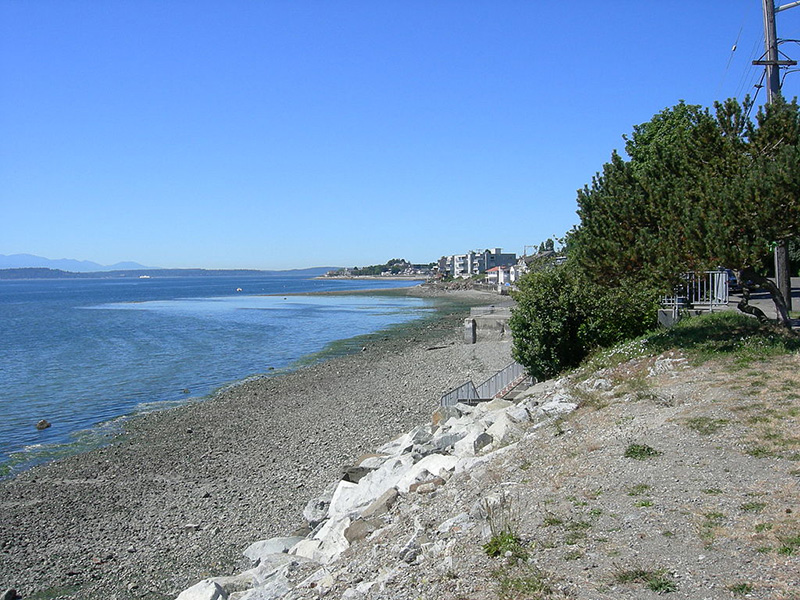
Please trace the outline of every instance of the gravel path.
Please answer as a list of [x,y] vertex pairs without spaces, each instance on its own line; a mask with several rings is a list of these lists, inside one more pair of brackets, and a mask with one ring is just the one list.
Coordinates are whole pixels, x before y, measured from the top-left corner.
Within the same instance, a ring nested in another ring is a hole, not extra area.
[[[0,486],[0,590],[14,586],[24,598],[174,598],[178,592],[205,577],[235,573],[243,567],[241,551],[253,541],[292,532],[303,523],[302,510],[307,500],[319,494],[353,459],[429,418],[440,394],[470,378],[478,382],[510,362],[510,340],[465,345],[461,342],[463,305],[421,325],[410,325],[392,335],[367,337],[363,351],[327,361],[287,375],[248,381],[218,394],[209,401],[140,417],[129,422],[128,433],[108,447],[30,470]],[[473,294],[462,300],[477,304],[481,295]],[[498,297],[483,296],[486,304]]]

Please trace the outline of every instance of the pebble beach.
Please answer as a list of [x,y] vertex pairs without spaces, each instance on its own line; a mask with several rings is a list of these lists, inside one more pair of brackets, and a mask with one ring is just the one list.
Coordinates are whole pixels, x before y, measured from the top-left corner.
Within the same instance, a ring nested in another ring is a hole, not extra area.
[[[292,533],[304,524],[301,514],[306,502],[340,477],[343,468],[365,453],[431,417],[441,394],[468,379],[478,382],[510,363],[510,339],[463,344],[462,323],[468,305],[496,303],[498,296],[476,292],[448,292],[462,303],[433,317],[386,333],[365,337],[359,351],[335,357],[280,376],[251,379],[224,390],[205,401],[130,419],[123,434],[106,447],[30,470],[0,484],[0,589],[15,588],[22,598],[171,598],[197,580],[241,571],[243,549],[256,540]],[[436,292],[414,287],[407,293],[429,295]]]

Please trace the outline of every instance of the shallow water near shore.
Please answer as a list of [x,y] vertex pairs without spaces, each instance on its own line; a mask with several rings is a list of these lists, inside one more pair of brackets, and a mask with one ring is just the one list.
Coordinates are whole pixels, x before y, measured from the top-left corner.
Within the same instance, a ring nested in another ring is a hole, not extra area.
[[[0,476],[13,474],[37,464],[96,447],[115,434],[126,416],[195,401],[221,387],[254,375],[273,375],[293,369],[310,355],[325,356],[326,347],[351,349],[333,342],[372,333],[423,317],[433,310],[430,300],[383,294],[297,296],[313,292],[344,292],[370,288],[392,289],[411,285],[405,281],[312,280],[295,276],[237,278],[223,277],[157,278],[146,280],[62,280],[0,282],[0,448]],[[41,432],[34,427],[41,418],[53,424]]]

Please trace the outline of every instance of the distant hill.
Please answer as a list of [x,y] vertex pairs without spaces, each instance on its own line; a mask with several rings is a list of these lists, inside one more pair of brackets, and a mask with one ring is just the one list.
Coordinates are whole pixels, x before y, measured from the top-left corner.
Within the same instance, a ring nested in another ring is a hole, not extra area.
[[0,254],[0,269],[31,268],[44,268],[79,273],[122,270],[156,269],[158,267],[149,267],[133,262],[122,262],[111,265],[103,265],[90,261],[84,261],[72,259],[51,259],[29,254],[22,254],[4,255]]

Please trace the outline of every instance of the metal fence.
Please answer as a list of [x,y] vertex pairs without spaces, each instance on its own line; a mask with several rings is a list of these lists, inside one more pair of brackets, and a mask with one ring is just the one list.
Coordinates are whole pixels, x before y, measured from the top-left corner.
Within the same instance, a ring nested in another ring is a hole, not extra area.
[[730,277],[727,271],[723,270],[695,272],[684,273],[682,277],[683,283],[675,289],[675,295],[662,298],[662,307],[677,309],[684,308],[692,308],[713,311],[727,306],[729,299],[729,281]]
[[492,399],[507,393],[527,377],[524,367],[514,361],[506,367],[477,386],[469,381],[443,395],[440,400],[440,406],[452,406],[460,402],[469,404]]

